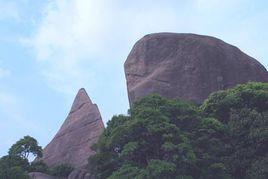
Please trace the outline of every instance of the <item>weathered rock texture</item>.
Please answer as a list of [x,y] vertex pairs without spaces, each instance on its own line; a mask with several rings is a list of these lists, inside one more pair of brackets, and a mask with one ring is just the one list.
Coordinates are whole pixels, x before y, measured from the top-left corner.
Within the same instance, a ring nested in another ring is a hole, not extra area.
[[180,98],[186,100],[191,100],[200,103],[212,92],[231,87],[251,81],[268,82],[268,75],[267,71],[258,61],[242,52],[238,48],[233,46],[213,37],[190,34],[159,33],[145,36],[135,44],[128,57],[125,63],[125,73],[127,81],[128,94],[130,103],[148,94],[157,93],[168,98]]
[[[76,169],[74,170],[70,173],[68,177],[61,177],[60,179],[90,179],[94,179],[89,173],[88,174],[86,170],[82,170]],[[59,178],[58,177],[50,176],[50,175],[39,172],[32,172],[28,174],[31,179],[59,179]]]
[[49,167],[61,164],[69,164],[74,167],[80,169],[84,168],[86,166],[88,157],[94,154],[94,151],[91,150],[91,145],[96,142],[102,132],[104,128],[100,113],[96,104],[93,104],[84,89],[80,89],[75,99],[70,112],[67,118],[63,124],[58,132],[50,143],[44,148],[42,161],[43,160]]
[[31,172],[30,174],[29,172],[29,177],[32,179],[57,179],[57,178],[40,172]]
[[68,177],[68,179],[93,179],[93,177],[88,173],[87,173],[86,169],[85,171],[81,170],[74,170],[73,173],[72,171]]

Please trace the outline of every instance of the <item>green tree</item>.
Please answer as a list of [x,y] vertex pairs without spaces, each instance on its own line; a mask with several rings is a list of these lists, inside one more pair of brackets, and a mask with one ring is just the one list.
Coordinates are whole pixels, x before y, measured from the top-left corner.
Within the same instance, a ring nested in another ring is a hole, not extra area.
[[22,158],[18,156],[5,156],[0,159],[0,178],[7,179],[24,179],[28,178],[27,171],[29,165],[28,160]]
[[73,171],[73,167],[67,164],[61,164],[56,166],[52,168],[51,167],[49,174],[50,174],[57,177],[68,177],[69,174]]
[[[256,178],[261,178],[261,176],[265,176],[262,178],[268,178],[267,167],[268,162],[267,158],[268,154],[268,111],[264,113],[259,113],[255,110],[247,108],[244,108],[240,110],[234,110],[231,112],[230,119],[227,125],[229,130],[229,141],[230,149],[227,156],[225,157],[226,165],[230,167],[231,172],[235,178],[251,178],[252,175],[259,176]],[[262,163],[262,165],[259,164]]]
[[223,179],[258,178],[263,179],[268,177],[268,83],[250,83],[243,85],[239,85],[235,88],[214,93],[199,107],[193,104],[177,100],[170,100],[162,98],[157,95],[151,95],[144,98],[134,104],[129,112],[130,116],[115,116],[108,123],[107,127],[97,143],[93,148],[97,152],[96,155],[89,158],[89,171],[97,178],[108,178],[112,179],[117,178],[168,178]]
[[32,162],[28,168],[28,171],[31,172],[36,172],[49,173],[49,167],[42,161],[35,161],[37,162]]
[[[202,170],[198,168],[201,163],[197,157],[198,151],[195,151],[194,146],[198,144],[193,141],[202,132],[197,132],[202,129],[204,123],[197,106],[178,100],[168,100],[156,95],[151,95],[142,99],[138,102],[134,104],[130,112],[131,116],[115,116],[109,123],[103,134],[94,148],[98,153],[89,159],[91,173],[97,178],[177,178],[202,178]],[[221,130],[221,126],[217,126],[219,122],[214,124],[215,130]],[[204,137],[204,143],[208,144],[209,137]],[[208,161],[207,166],[212,165],[216,161]]]
[[268,107],[268,83],[257,83],[254,82],[242,85],[239,85],[231,89],[230,89],[223,91],[216,92],[210,95],[206,101],[204,103],[201,108],[207,115],[212,116],[216,118],[222,122],[227,123],[229,120],[232,109],[239,109],[246,108],[253,109],[260,113],[267,111]]
[[33,170],[34,166],[37,170],[37,165],[34,164],[30,164],[28,160],[29,154],[33,154],[35,156],[41,157],[42,155],[42,148],[40,147],[35,139],[29,136],[26,136],[22,139],[21,139],[13,145],[12,146],[9,151],[7,156],[0,158],[0,178],[7,179],[25,179],[29,178],[28,176],[28,172]]
[[25,159],[28,159],[29,155],[31,154],[36,157],[42,157],[42,147],[38,145],[38,144],[37,140],[30,136],[25,136],[25,137],[16,142],[14,145],[13,144],[9,150],[9,155],[12,155],[19,156]]
[[201,108],[206,116],[212,116],[222,122],[225,133],[222,137],[224,151],[221,155],[222,160],[232,176],[232,177],[237,179],[244,178],[268,178],[267,166],[268,160],[267,161],[268,151],[268,83],[247,83],[249,84],[239,85],[232,89],[217,92],[211,95],[204,103]]

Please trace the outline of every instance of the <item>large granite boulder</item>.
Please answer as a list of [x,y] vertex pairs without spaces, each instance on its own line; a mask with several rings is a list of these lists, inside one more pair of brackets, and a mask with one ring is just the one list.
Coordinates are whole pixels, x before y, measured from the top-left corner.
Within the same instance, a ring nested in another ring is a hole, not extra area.
[[130,104],[144,96],[153,93],[157,93],[168,98],[180,98],[186,100],[191,100],[200,103],[212,92],[232,87],[238,84],[242,84],[251,81],[268,82],[268,75],[267,71],[258,61],[244,53],[236,47],[226,43],[218,39],[213,37],[191,34],[161,33],[147,35],[135,44],[128,57],[124,65],[127,82],[128,93]]
[[104,129],[104,125],[99,111],[97,105],[92,103],[85,90],[84,89],[80,89],[75,99],[70,112],[67,118],[51,142],[44,148],[42,160],[50,167],[61,164],[69,164],[75,168],[82,169],[87,165],[88,157],[94,154],[94,151],[91,150],[91,145],[95,143],[101,134]]

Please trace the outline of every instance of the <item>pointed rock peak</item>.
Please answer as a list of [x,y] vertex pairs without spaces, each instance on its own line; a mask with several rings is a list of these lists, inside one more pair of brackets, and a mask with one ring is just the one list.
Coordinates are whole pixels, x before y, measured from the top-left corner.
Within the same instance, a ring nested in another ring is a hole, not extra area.
[[87,93],[85,89],[83,88],[81,88],[78,92],[72,105],[72,107],[70,113],[71,113],[77,110],[83,105],[87,103],[93,104],[92,103],[92,102]]
[[[68,164],[72,166],[77,169],[85,169],[87,165],[88,161],[88,157],[96,153],[92,149],[91,151],[91,146],[96,143],[99,137],[102,133],[104,129],[104,125],[97,105],[93,104],[90,99],[85,90],[86,89],[80,89],[74,101],[72,106],[71,111],[65,120],[60,129],[50,143],[44,148],[42,160],[50,167],[62,164],[63,163]],[[76,179],[80,178],[77,173],[73,173],[71,178],[75,178]]]

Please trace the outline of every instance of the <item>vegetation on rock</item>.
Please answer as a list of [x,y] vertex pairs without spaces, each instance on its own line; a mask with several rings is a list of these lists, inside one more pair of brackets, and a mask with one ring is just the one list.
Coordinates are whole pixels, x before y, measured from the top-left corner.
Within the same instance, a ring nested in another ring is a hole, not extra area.
[[263,179],[268,178],[268,83],[250,83],[245,85],[240,85],[232,89],[214,93],[200,106],[190,103],[177,100],[169,100],[156,95],[151,95],[144,98],[134,104],[131,109],[129,116],[120,115],[113,117],[97,143],[93,147],[97,153],[89,158],[89,171],[97,178],[107,178],[111,179],[130,178],[152,178],[156,179],[166,178],[207,179],[220,178],[224,179],[231,178],[235,179],[244,178],[254,178]]
[[69,165],[65,164],[61,164],[59,165],[51,168],[51,169],[49,173],[50,174],[53,176],[60,177],[68,177],[69,174],[73,171],[73,167]]

